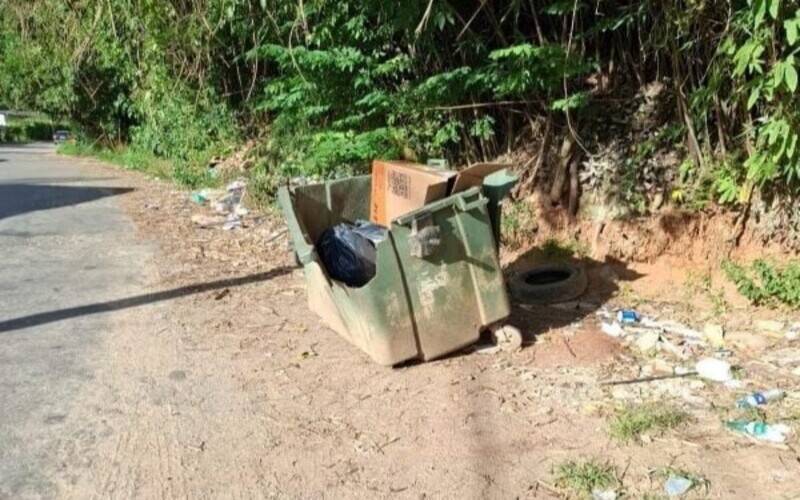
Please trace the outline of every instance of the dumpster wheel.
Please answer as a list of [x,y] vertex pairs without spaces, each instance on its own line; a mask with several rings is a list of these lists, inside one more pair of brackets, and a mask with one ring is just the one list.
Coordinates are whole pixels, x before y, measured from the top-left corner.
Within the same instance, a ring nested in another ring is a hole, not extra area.
[[581,266],[562,263],[540,265],[518,274],[510,280],[509,287],[513,295],[519,300],[526,303],[539,304],[559,303],[575,299],[584,293],[588,284],[585,269]]
[[496,346],[501,347],[502,350],[515,351],[521,349],[523,342],[523,337],[521,332],[517,327],[506,324],[500,324],[491,328],[491,332]]

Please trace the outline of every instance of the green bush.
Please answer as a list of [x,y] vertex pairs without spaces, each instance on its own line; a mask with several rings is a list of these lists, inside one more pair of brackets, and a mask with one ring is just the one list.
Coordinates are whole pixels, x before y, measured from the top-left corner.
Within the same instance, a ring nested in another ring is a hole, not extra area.
[[0,10],[0,101],[14,108],[41,111],[74,121],[88,141],[112,149],[128,144],[135,152],[173,163],[176,179],[189,186],[204,182],[207,159],[228,152],[246,137],[266,137],[254,174],[266,190],[292,176],[331,177],[364,171],[373,156],[415,159],[446,157],[451,164],[490,159],[526,143],[516,140],[546,118],[556,134],[574,136],[591,154],[593,141],[609,132],[609,114],[624,114],[648,82],[663,82],[671,100],[657,127],[636,137],[629,157],[613,174],[630,213],[647,212],[649,183],[645,170],[658,149],[673,147],[685,156],[666,178],[674,202],[695,209],[717,201],[739,209],[754,192],[796,196],[800,190],[800,104],[797,98],[800,13],[797,2],[784,0],[597,2],[493,0],[476,5],[469,2],[313,0],[298,3],[281,0],[205,0],[201,2],[105,0],[70,2],[63,0],[6,0]]
[[786,305],[795,309],[800,308],[800,263],[792,262],[781,266],[758,258],[748,266],[739,264],[729,261],[723,262],[723,269],[727,276],[736,286],[739,292],[754,304],[771,306]]

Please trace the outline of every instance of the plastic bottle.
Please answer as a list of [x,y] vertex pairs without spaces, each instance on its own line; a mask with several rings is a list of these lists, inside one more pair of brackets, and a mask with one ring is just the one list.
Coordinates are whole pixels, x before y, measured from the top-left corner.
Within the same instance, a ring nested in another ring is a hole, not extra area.
[[638,323],[641,319],[641,317],[637,311],[629,309],[623,309],[618,311],[617,318],[619,322],[625,324]]
[[764,391],[755,392],[737,401],[737,406],[740,408],[748,408],[765,405],[769,402],[781,399],[785,396],[785,391],[778,389],[772,389]]
[[732,420],[725,423],[728,428],[737,432],[748,435],[760,440],[775,443],[782,443],[786,441],[787,436],[790,432],[790,428],[783,424],[768,424],[764,422],[758,421]]

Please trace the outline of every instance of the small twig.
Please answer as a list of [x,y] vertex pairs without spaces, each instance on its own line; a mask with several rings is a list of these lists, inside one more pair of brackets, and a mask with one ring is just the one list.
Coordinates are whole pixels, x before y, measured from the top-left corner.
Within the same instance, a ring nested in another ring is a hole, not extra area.
[[434,1],[435,0],[430,0],[424,13],[423,16],[415,30],[416,36],[419,36],[422,32],[427,24],[429,17],[430,17]]
[[425,108],[429,110],[438,110],[443,111],[458,110],[502,106],[507,106],[536,103],[538,101],[522,100],[520,101],[501,101],[476,103],[448,106],[436,106]]
[[469,28],[472,23],[486,4],[488,0],[482,0],[479,6],[470,18],[464,25],[464,26],[457,36],[455,41],[459,41],[464,34]]
[[577,358],[577,357],[575,353],[572,349],[565,337],[561,337],[562,341],[569,352],[573,358]]
[[288,232],[288,228],[285,228],[270,236],[265,242],[265,244],[271,243],[273,241],[279,238]]
[[677,378],[682,378],[695,375],[698,373],[695,371],[691,371],[686,373],[658,376],[643,377],[639,378],[622,380],[612,381],[608,381],[600,382],[600,385],[623,385],[647,382],[663,380]]
[[550,492],[560,496],[563,496],[567,493],[563,490],[562,490],[539,479],[536,480],[536,481],[538,485],[542,486],[543,487]]

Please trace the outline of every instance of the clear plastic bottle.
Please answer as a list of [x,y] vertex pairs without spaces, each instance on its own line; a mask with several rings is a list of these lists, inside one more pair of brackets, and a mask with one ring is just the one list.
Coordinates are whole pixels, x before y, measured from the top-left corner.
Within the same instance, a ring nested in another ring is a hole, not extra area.
[[785,391],[778,389],[772,389],[764,391],[755,392],[737,401],[737,406],[740,408],[748,408],[765,405],[769,402],[781,399],[785,396]]
[[758,421],[732,420],[725,423],[728,428],[737,432],[748,435],[760,440],[775,443],[782,443],[786,441],[788,435],[791,431],[789,427],[783,424],[768,424],[764,422]]

